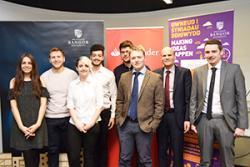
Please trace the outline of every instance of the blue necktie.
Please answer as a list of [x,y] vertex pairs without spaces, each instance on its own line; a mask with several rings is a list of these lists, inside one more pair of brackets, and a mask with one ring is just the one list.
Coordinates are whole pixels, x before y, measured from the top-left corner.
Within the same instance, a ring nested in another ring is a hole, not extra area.
[[139,90],[138,83],[138,77],[140,73],[141,72],[136,72],[132,73],[136,76],[134,76],[133,88],[132,91],[130,104],[129,111],[130,111],[129,116],[132,120],[136,120],[137,118],[137,112],[138,96],[138,88]]
[[212,70],[212,74],[210,82],[209,93],[208,97],[207,110],[207,118],[209,121],[212,117],[212,106],[213,94],[214,90],[215,78],[217,68],[213,67],[210,69]]

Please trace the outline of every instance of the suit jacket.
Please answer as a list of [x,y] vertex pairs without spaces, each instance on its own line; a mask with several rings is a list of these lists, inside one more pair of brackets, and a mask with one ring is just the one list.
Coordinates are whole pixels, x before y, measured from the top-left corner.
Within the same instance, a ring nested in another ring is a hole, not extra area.
[[[163,115],[164,99],[162,84],[162,82],[159,75],[151,71],[147,70],[145,74],[141,88],[138,97],[137,113],[137,117],[141,130],[148,133],[156,130],[160,122]],[[127,117],[130,103],[131,96],[132,74],[131,70],[130,72],[123,73],[119,82],[118,89],[116,108],[116,121],[119,127],[123,125]]]
[[[248,128],[248,124],[247,105],[246,99],[245,80],[243,74],[239,65],[233,64],[229,64],[223,61],[221,66],[220,83],[220,95],[221,105],[226,122],[231,130],[234,131],[236,127],[244,129]],[[194,70],[193,76],[193,80],[191,96],[190,105],[190,119],[192,124],[198,123],[199,117],[203,109],[207,84],[208,65],[206,64]]]
[[[192,79],[190,70],[185,68],[175,66],[174,86],[173,91],[174,112],[175,118],[179,128],[180,128],[182,131],[184,127],[183,125],[184,121],[189,121],[189,108],[191,91]],[[163,80],[164,74],[164,68],[160,68],[162,69],[157,69],[155,72],[161,75],[162,80]]]

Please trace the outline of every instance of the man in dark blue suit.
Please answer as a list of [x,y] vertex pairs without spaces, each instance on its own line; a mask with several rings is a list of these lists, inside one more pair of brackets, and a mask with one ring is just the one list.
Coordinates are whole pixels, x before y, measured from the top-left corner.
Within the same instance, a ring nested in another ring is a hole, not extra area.
[[165,89],[165,104],[164,115],[162,120],[157,130],[158,151],[159,167],[167,167],[170,163],[170,155],[173,151],[173,167],[183,167],[183,156],[184,138],[184,134],[188,131],[190,127],[189,116],[189,106],[191,90],[192,79],[190,70],[185,68],[175,66],[175,59],[176,59],[173,48],[168,47],[162,48],[162,62],[164,67],[155,71],[155,72],[160,74],[162,76],[164,91]]

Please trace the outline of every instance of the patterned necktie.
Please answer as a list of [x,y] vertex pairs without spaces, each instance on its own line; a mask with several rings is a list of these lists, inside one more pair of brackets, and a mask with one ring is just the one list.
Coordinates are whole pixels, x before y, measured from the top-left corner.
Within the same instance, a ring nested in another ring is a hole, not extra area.
[[215,77],[217,68],[213,67],[210,69],[212,70],[212,74],[210,83],[209,92],[208,98],[207,109],[207,118],[209,121],[212,117],[212,108],[213,94],[215,81]]
[[169,76],[171,71],[166,71],[165,84],[165,111],[168,111],[170,108],[170,94],[169,87],[170,89],[169,80]]
[[138,88],[139,90],[138,83],[138,77],[140,74],[140,72],[136,72],[132,73],[134,74],[134,79],[132,92],[131,97],[130,106],[129,111],[130,111],[129,115],[132,120],[136,120],[137,118],[137,112],[138,96]]

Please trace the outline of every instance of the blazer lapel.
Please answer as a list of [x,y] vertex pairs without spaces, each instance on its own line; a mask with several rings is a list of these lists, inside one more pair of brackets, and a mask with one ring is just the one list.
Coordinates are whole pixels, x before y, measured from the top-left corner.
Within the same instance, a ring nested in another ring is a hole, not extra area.
[[164,68],[163,66],[161,73],[161,78],[163,82],[164,80]]
[[179,76],[180,72],[178,67],[176,66],[175,65],[175,70],[174,83],[173,93],[175,92],[177,85],[176,87],[177,83]]
[[202,77],[201,75],[203,83],[202,85],[204,87],[202,88],[203,90],[203,97],[205,97],[206,93],[207,81],[208,67],[208,65],[204,66],[204,67],[202,71]]
[[138,102],[139,100],[146,85],[150,77],[150,73],[147,71],[149,70],[147,70],[144,77],[143,82],[141,86],[140,93],[139,91]]
[[226,75],[227,70],[226,69],[226,63],[222,61],[221,67],[220,80],[220,93],[221,93],[223,88]]
[[128,84],[126,85],[128,86],[127,89],[128,97],[130,102],[130,99],[132,91],[132,76],[133,76],[132,72],[130,72],[127,79]]

